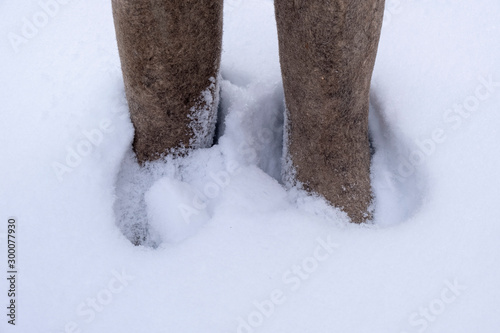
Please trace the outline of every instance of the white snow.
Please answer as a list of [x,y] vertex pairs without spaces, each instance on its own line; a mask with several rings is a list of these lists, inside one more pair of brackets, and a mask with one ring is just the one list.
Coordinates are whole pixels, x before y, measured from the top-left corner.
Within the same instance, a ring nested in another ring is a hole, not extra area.
[[[1,270],[7,272],[6,234],[8,217],[15,216],[18,221],[17,240],[19,276],[16,327],[7,324],[7,279],[0,281],[1,332],[167,332],[171,333],[380,332],[498,333],[500,326],[500,105],[500,3],[496,0],[458,1],[436,0],[387,0],[386,15],[372,86],[370,125],[376,150],[371,173],[376,197],[374,224],[361,226],[349,224],[344,213],[296,189],[287,189],[281,184],[283,100],[272,0],[226,0],[222,67],[220,125],[217,145],[177,158],[170,157],[139,171],[130,150],[134,129],[129,121],[109,1],[45,0],[40,1],[5,1],[0,4],[0,88],[2,155],[0,162],[0,214]],[[133,246],[129,240],[138,234],[149,246]]]

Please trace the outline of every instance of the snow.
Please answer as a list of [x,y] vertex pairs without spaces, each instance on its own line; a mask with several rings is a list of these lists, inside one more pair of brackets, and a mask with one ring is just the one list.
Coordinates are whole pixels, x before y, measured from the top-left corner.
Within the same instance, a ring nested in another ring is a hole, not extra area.
[[[156,182],[145,195],[145,200],[147,208],[147,215],[150,226],[159,234],[161,241],[171,243],[176,243],[181,241],[190,236],[208,221],[210,217],[206,211],[204,202],[200,199],[194,200],[198,195],[195,190],[190,184],[173,179],[165,177]],[[198,201],[201,202],[195,205]]]
[[[109,0],[0,2],[0,70],[2,117],[0,124],[3,151],[0,169],[1,248],[6,250],[7,217],[16,216],[19,225],[17,242],[19,269],[16,328],[9,325],[3,313],[0,332],[339,332],[498,332],[500,300],[500,147],[500,83],[499,4],[497,0],[457,1],[389,0],[372,85],[370,125],[376,151],[371,171],[376,201],[373,225],[350,225],[344,213],[327,205],[324,200],[281,185],[283,102],[273,4],[270,0],[226,0],[222,67],[220,124],[217,144],[184,157],[171,157],[140,170],[134,163],[130,148],[134,132],[128,116]],[[2,305],[6,314],[8,284],[5,277],[0,284]],[[133,246],[129,240],[136,235],[146,238],[148,246]],[[23,38],[12,44],[13,33]],[[6,272],[6,253],[0,267]]]

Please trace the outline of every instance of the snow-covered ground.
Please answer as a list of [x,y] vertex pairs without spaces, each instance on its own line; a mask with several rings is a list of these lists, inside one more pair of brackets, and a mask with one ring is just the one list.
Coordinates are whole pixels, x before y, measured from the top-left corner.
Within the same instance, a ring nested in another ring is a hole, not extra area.
[[[279,183],[282,143],[283,101],[272,0],[226,0],[222,79],[220,137],[216,146],[195,152],[185,158],[155,164],[147,171],[138,171],[130,151],[133,129],[128,116],[109,0],[0,1],[0,100],[1,110],[0,211],[1,271],[7,277],[7,220],[11,215],[17,218],[17,276],[16,327],[7,324],[7,279],[1,277],[1,332],[43,333],[62,332],[154,332],[177,333],[352,332],[356,333],[469,332],[493,333],[500,332],[500,3],[496,0],[455,1],[445,0],[387,0],[385,21],[372,86],[371,130],[376,150],[372,168],[376,207],[374,225],[349,225],[344,214],[322,201],[295,190],[287,190]],[[134,247],[123,234],[131,235],[133,222],[150,223],[148,239],[159,247]]]

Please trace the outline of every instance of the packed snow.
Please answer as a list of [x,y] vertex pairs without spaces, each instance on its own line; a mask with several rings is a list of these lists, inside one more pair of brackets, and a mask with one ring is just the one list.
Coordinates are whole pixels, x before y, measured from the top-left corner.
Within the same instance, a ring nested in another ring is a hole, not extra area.
[[372,224],[350,225],[346,215],[320,198],[284,186],[281,180],[284,106],[273,4],[271,0],[225,0],[220,103],[216,145],[179,157],[169,156],[140,170],[131,150],[134,129],[129,119],[109,0],[39,0],[0,2],[0,99],[3,111],[0,126],[2,141],[0,216],[1,265],[7,279],[7,218],[17,218],[17,285],[15,326],[9,323],[9,280],[0,281],[1,332],[54,332],[276,333],[387,332],[495,333],[500,331],[500,7],[498,0],[455,1],[441,0],[387,0],[384,24],[372,83],[370,125],[375,152],[372,162],[372,180],[375,197],[375,216]]

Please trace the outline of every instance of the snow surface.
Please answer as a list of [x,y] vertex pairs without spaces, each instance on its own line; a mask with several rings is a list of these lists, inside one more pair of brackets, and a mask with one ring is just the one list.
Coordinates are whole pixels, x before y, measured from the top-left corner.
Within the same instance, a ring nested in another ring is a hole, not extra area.
[[[59,0],[60,5],[45,6],[50,0],[41,0],[48,16],[37,1],[0,1],[0,83],[2,154],[0,173],[1,248],[5,250],[7,217],[18,217],[19,292],[16,327],[7,324],[6,314],[1,314],[1,332],[163,332],[167,333],[256,332],[381,332],[500,332],[500,111],[500,3],[496,0],[456,1],[443,0],[387,1],[386,17],[372,84],[371,126],[375,149],[372,172],[376,204],[374,225],[349,225],[344,213],[298,190],[286,190],[280,183],[282,141],[283,101],[272,0],[226,0],[222,70],[219,142],[212,148],[199,150],[186,157],[156,163],[141,172],[133,162],[130,148],[133,132],[126,105],[109,0]],[[134,247],[129,240],[144,224],[149,224],[148,246]],[[3,312],[7,303],[7,280],[0,283]],[[6,253],[1,266],[6,269]]]

